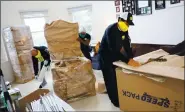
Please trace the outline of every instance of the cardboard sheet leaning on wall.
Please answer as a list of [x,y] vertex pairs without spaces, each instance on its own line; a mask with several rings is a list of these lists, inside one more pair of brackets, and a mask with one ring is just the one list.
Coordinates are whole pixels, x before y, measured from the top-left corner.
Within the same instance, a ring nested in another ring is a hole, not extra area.
[[25,83],[33,79],[34,78],[34,74],[32,62],[30,51],[32,49],[33,45],[33,43],[31,35],[30,28],[27,26],[17,26],[13,27],[10,27],[3,30],[3,35],[7,51],[8,51],[8,55],[13,69],[13,73],[15,77],[15,82],[20,83]]

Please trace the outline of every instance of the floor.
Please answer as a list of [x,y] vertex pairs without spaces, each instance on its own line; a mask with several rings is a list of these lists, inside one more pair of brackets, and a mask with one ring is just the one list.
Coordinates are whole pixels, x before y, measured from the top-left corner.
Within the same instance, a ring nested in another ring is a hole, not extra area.
[[[116,107],[114,107],[110,101],[107,94],[98,94],[95,96],[90,97],[74,102],[69,104],[77,111],[120,111],[120,109]],[[39,86],[41,82],[38,82],[40,81],[34,79],[34,80],[31,81],[25,84],[14,84],[12,85],[13,89],[15,87],[20,89],[22,96],[26,96],[28,94],[38,89]],[[52,80],[52,76],[51,72],[48,72],[46,76],[46,79],[48,83],[44,88],[46,88],[50,90],[51,91],[53,91]],[[103,79],[101,71],[95,70],[94,69],[94,73],[97,81],[102,81]]]

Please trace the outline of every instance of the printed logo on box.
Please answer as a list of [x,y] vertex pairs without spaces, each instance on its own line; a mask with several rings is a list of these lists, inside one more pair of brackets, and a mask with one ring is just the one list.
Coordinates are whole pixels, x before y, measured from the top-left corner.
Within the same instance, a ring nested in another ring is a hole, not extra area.
[[171,101],[167,98],[160,98],[153,96],[150,95],[145,92],[144,91],[143,95],[139,95],[139,94],[123,90],[122,91],[123,96],[124,96],[135,99],[150,103],[155,105],[162,106],[166,108],[173,108],[175,112],[176,111],[180,108],[181,108],[181,105],[184,104],[180,101],[174,101],[174,106],[170,106],[171,103],[172,105],[172,101],[170,102]]

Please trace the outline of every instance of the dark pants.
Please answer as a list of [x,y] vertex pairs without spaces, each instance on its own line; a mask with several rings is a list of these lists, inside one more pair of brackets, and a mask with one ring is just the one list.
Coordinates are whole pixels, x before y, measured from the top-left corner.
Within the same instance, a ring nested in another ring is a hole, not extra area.
[[105,56],[100,55],[99,62],[100,62],[100,66],[102,71],[105,83],[105,84],[109,98],[114,105],[114,106],[119,107],[118,93],[117,86],[116,74],[115,67],[109,59]]
[[91,63],[92,61],[89,50],[87,50],[81,49],[81,50],[83,54],[87,59],[91,60]]
[[40,66],[40,72],[44,64],[44,62],[41,62],[41,66],[40,64],[41,68]]

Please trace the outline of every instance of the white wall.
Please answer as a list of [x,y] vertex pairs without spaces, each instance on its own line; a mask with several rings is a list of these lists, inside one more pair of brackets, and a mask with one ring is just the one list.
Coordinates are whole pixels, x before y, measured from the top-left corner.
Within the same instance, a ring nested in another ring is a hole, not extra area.
[[[70,20],[68,13],[67,8],[81,5],[86,4],[92,4],[93,8],[92,12],[93,16],[93,37],[97,39],[97,40],[101,40],[101,38],[107,25],[116,21],[116,17],[115,19],[116,14],[115,10],[114,1],[2,1],[1,6],[1,27],[5,27],[11,25],[17,25],[22,24],[21,17],[20,19],[19,11],[39,10],[48,9],[49,13],[49,16],[48,21],[52,21],[58,19],[62,19],[68,21]],[[130,28],[130,34],[132,38],[133,42],[145,43],[166,44],[175,44],[183,40],[184,38],[184,4],[182,7],[183,2],[182,0],[180,5],[182,6],[170,8],[170,6],[169,1],[166,1],[166,9],[160,10],[155,10],[154,1],[153,4],[153,13],[152,15],[142,16],[134,16],[135,27]]]
[[93,37],[98,39],[103,36],[102,35],[106,26],[107,22],[111,21],[111,23],[116,21],[115,16],[114,2],[112,1],[19,1],[21,2],[15,1],[3,1],[1,4],[1,16],[2,14],[1,21],[1,25],[2,27],[14,25],[18,25],[23,23],[20,17],[19,11],[20,11],[41,10],[46,9],[49,11],[49,16],[47,19],[48,22],[58,19],[62,19],[68,21],[70,21],[67,8],[78,6],[86,4],[92,4],[92,8],[93,26]]
[[[106,27],[110,24],[116,22],[116,13],[114,3],[114,1],[1,1],[1,29],[8,26],[17,25],[23,24],[23,23],[20,17],[19,11],[45,10],[46,9],[48,10],[49,16],[47,19],[48,22],[58,19],[62,19],[68,21],[70,20],[68,13],[67,8],[78,6],[86,4],[92,4],[92,18],[93,22],[92,31],[93,35],[92,36],[96,41],[100,41],[102,37]],[[154,2],[153,5],[153,13],[152,15],[142,16],[134,16],[135,27],[130,27],[130,35],[132,39],[132,42],[137,43],[142,43],[165,44],[176,44],[184,40],[184,6],[169,8],[169,0],[166,5],[166,9],[156,11],[154,7]],[[9,70],[10,66],[9,62],[7,62],[2,64],[2,65],[7,64],[8,68],[3,70],[8,76],[8,73],[12,70]],[[185,3],[180,3],[183,4]]]
[[153,0],[153,13],[152,15],[142,16],[134,16],[134,21],[135,25],[134,27],[130,27],[130,34],[133,43],[144,43],[163,44],[170,44],[174,45],[184,40],[184,4],[181,0],[181,3],[179,4],[172,5],[171,6],[170,1],[166,1],[166,9],[159,10],[155,10],[155,4]]

